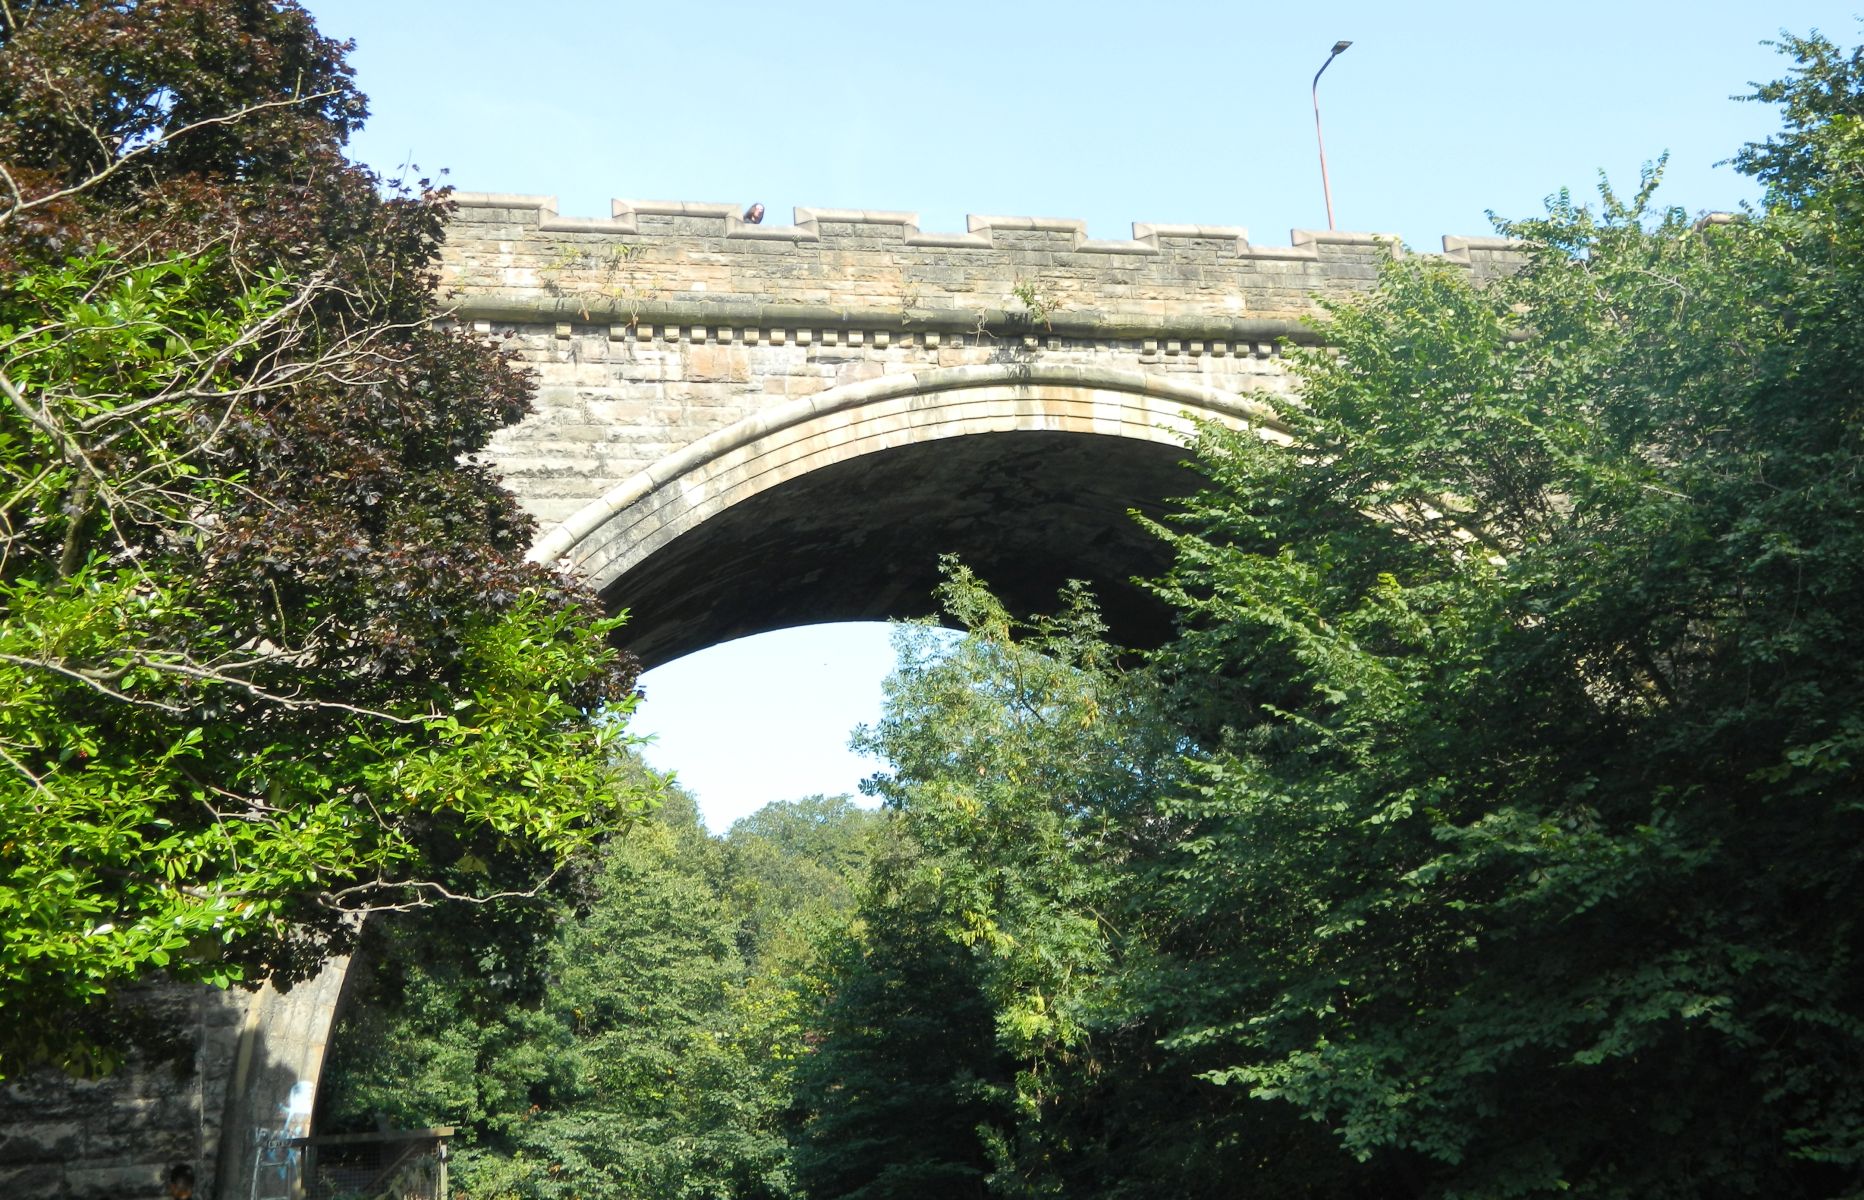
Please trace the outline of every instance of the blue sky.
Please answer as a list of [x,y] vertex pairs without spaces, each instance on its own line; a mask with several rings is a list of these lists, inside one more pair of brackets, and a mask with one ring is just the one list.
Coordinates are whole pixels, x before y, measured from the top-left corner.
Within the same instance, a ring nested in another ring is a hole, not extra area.
[[[782,222],[793,205],[919,211],[922,229],[962,230],[966,213],[1081,217],[1094,237],[1128,237],[1131,221],[1245,225],[1256,243],[1285,244],[1290,228],[1325,227],[1309,83],[1336,39],[1354,41],[1320,83],[1330,174],[1339,228],[1397,233],[1418,250],[1438,249],[1440,235],[1489,233],[1487,214],[1530,216],[1560,187],[1590,197],[1601,169],[1627,191],[1644,163],[1670,153],[1663,198],[1692,211],[1734,208],[1757,197],[1751,183],[1716,163],[1777,127],[1771,109],[1730,99],[1786,67],[1763,39],[1818,28],[1846,46],[1861,40],[1853,5],[1791,0],[1659,6],[1574,0],[1557,6],[1495,3],[980,3],[643,4],[627,0],[307,0],[323,31],[358,43],[351,59],[373,112],[352,153],[389,175],[410,163],[463,189],[555,194],[565,214],[606,215],[610,197],[766,204]],[[715,648],[650,674],[636,728],[659,737],[646,753],[697,792],[714,829],[769,800],[846,790],[877,765],[846,754],[848,729],[877,715],[878,683],[890,661],[882,628],[782,633]]]

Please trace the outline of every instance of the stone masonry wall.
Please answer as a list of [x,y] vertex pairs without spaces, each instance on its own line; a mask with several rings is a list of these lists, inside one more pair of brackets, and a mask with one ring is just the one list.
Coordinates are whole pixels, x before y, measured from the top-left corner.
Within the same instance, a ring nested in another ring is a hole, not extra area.
[[0,1195],[48,1200],[159,1196],[168,1166],[181,1161],[195,1166],[200,1196],[212,1196],[228,1082],[233,1069],[248,994],[216,992],[205,988],[152,988],[142,1004],[181,1044],[180,1060],[173,1064],[133,1060],[119,1071],[94,1081],[78,1081],[51,1070],[26,1074],[0,1084]]
[[[791,226],[746,225],[730,205],[616,201],[609,219],[561,218],[549,197],[465,194],[449,231],[443,274],[459,319],[506,342],[539,376],[535,414],[497,438],[488,456],[546,528],[695,441],[772,406],[849,383],[931,368],[1021,361],[1123,369],[1272,398],[1287,388],[1278,350],[1283,340],[1311,342],[1316,296],[1342,296],[1370,287],[1382,262],[1402,252],[1396,238],[1369,234],[1295,231],[1290,247],[1255,246],[1239,228],[1140,224],[1129,241],[1089,240],[1077,220],[972,216],[966,233],[922,233],[913,214],[799,208]],[[1513,269],[1519,252],[1506,240],[1445,237],[1443,258],[1483,281]]]
[[91,1082],[50,1070],[26,1073],[0,1083],[0,1196],[52,1200],[110,1200],[161,1196],[167,1169],[177,1162],[194,1167],[200,1200],[295,1200],[299,1157],[288,1140],[307,1134],[326,1043],[349,960],[331,959],[321,974],[283,994],[272,988],[222,991],[202,986],[154,985],[134,996],[134,1004],[154,1021],[175,1053],[133,1056],[117,1071]]
[[1124,341],[1044,333],[896,332],[827,326],[755,328],[646,322],[620,328],[571,323],[478,322],[483,331],[499,336],[539,378],[534,415],[496,436],[487,456],[530,510],[547,524],[563,520],[619,482],[667,458],[698,439],[773,406],[847,384],[934,368],[1022,361],[1135,369],[1232,391],[1279,394],[1288,386],[1278,350],[1272,342],[1237,343],[1161,338]]
[[[1035,316],[1045,328],[1114,338],[1162,334],[1246,342],[1291,332],[1314,311],[1313,298],[1361,291],[1376,277],[1379,264],[1402,251],[1394,235],[1295,230],[1290,247],[1254,246],[1240,227],[1135,224],[1131,241],[1087,239],[1080,221],[1052,218],[972,216],[966,234],[921,233],[914,214],[798,208],[793,225],[746,225],[728,205],[615,201],[609,219],[561,218],[550,197],[462,193],[449,233],[448,277],[469,310],[480,316],[632,324],[641,319],[740,326],[847,324],[856,327],[965,329]],[[1478,283],[1509,269],[1517,257],[1514,245],[1501,239],[1445,237],[1443,259],[1471,269]]]

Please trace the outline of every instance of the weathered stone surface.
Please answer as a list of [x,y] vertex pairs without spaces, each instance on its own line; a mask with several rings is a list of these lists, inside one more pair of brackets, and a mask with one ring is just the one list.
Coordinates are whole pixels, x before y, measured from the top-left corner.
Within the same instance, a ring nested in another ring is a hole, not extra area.
[[[447,279],[466,294],[476,315],[527,321],[546,311],[562,322],[607,314],[627,324],[764,325],[977,328],[977,317],[1000,319],[1029,311],[1019,294],[1041,297],[1056,329],[1128,335],[1169,325],[1181,331],[1253,320],[1263,329],[1297,323],[1312,312],[1312,295],[1337,295],[1359,288],[1398,247],[1393,236],[1295,230],[1290,247],[1252,245],[1242,228],[1135,223],[1132,240],[1089,240],[1078,220],[973,215],[965,234],[923,234],[913,214],[798,208],[791,226],[744,226],[730,206],[616,201],[607,221],[559,217],[551,197],[462,194],[448,256]],[[1518,262],[1514,248],[1498,239],[1445,237],[1443,257],[1486,279]]]
[[[62,1167],[51,1164],[0,1167],[0,1194],[12,1197],[58,1197],[64,1185],[64,1172]],[[160,1195],[152,1190],[147,1194]]]
[[40,1121],[22,1120],[0,1129],[0,1163],[8,1166],[28,1163],[63,1162],[79,1157],[83,1150],[84,1126],[78,1121]]
[[171,1164],[184,1161],[195,1168],[203,1196],[213,1196],[219,1133],[227,1100],[228,1071],[248,995],[192,987],[156,986],[134,995],[131,1003],[165,1027],[165,1037],[172,1041],[158,1061],[136,1055],[113,1074],[94,1080],[76,1080],[53,1070],[25,1073],[0,1086],[0,1194],[63,1200],[85,1200],[161,1194],[161,1181]]
[[106,1197],[116,1200],[121,1197],[161,1195],[169,1164],[160,1160],[136,1164],[97,1167],[73,1166],[65,1171],[65,1191],[51,1194],[78,1197]]

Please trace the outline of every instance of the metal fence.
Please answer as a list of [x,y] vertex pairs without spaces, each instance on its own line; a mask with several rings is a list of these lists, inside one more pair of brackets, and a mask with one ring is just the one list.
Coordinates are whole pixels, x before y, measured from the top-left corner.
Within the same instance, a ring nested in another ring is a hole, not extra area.
[[455,1131],[452,1126],[427,1129],[360,1134],[328,1135],[292,1139],[290,1144],[302,1154],[300,1175],[302,1200],[446,1200],[448,1184],[448,1140]]

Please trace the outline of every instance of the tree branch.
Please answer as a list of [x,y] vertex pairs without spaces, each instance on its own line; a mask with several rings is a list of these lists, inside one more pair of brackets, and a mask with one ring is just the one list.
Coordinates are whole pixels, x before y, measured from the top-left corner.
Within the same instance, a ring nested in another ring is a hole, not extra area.
[[[347,914],[364,914],[378,912],[405,912],[431,907],[442,901],[456,901],[482,905],[503,899],[534,899],[555,880],[562,868],[554,869],[530,889],[501,891],[484,895],[457,893],[436,882],[424,880],[389,881],[378,876],[376,880],[333,891],[321,892],[317,898],[319,905],[330,910]],[[349,897],[396,890],[430,893],[429,895],[400,903],[347,905],[343,902]]]
[[77,183],[31,199],[26,199],[11,174],[0,163],[0,171],[13,197],[13,205],[0,213],[0,224],[4,224],[26,211],[88,190],[112,175],[125,165],[158,149],[186,134],[205,127],[235,123],[261,111],[298,105],[336,95],[335,90],[310,95],[247,105],[231,113],[203,118],[162,134],[117,156],[105,167]]

